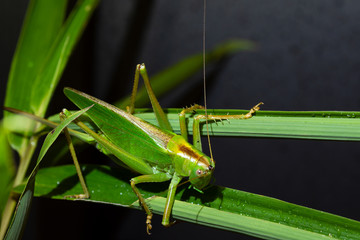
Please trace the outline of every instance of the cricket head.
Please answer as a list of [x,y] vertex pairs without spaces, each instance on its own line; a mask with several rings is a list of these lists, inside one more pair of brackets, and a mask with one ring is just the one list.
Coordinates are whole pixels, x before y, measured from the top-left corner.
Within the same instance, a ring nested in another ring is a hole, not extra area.
[[180,135],[176,135],[168,142],[167,147],[168,150],[173,153],[173,161],[176,172],[180,175],[189,177],[189,180],[193,188],[200,191],[208,185],[211,180],[215,167],[215,163],[213,159],[207,156],[203,153],[190,144]]
[[195,189],[200,190],[207,186],[212,178],[213,172],[215,168],[215,164],[213,160],[206,156],[202,156],[197,162],[196,166],[192,169],[191,174],[190,172],[189,180],[191,184]]

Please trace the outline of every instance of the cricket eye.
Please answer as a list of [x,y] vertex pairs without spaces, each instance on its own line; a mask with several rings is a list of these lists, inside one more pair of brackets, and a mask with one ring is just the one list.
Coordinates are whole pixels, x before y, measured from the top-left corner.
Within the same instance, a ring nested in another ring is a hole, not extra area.
[[200,169],[199,168],[196,172],[197,175],[202,175],[202,170]]

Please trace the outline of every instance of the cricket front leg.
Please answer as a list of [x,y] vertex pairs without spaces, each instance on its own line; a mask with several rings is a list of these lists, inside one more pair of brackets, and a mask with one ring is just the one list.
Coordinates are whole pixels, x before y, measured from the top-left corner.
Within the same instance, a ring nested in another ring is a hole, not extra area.
[[131,186],[133,190],[137,196],[141,205],[145,211],[147,215],[146,225],[147,227],[147,232],[150,236],[150,230],[152,229],[151,220],[153,215],[149,207],[146,203],[144,198],[136,186],[136,184],[140,183],[157,182],[162,182],[170,180],[170,178],[168,174],[164,173],[156,173],[158,174],[147,175],[143,175],[133,178],[130,180],[131,184]]
[[180,182],[182,178],[175,173],[172,178],[171,182],[169,186],[166,202],[163,216],[162,223],[165,227],[169,227],[173,225],[175,222],[176,221],[170,222],[170,218],[173,206],[174,205],[175,195],[177,188],[177,187]]
[[261,104],[262,106],[263,102],[260,102],[252,108],[251,109],[248,113],[244,114],[234,115],[198,115],[194,118],[193,129],[193,144],[197,149],[202,150],[201,140],[200,129],[200,121],[205,119],[217,121],[216,120],[242,119],[248,119],[252,117],[255,113],[255,112],[259,110]]

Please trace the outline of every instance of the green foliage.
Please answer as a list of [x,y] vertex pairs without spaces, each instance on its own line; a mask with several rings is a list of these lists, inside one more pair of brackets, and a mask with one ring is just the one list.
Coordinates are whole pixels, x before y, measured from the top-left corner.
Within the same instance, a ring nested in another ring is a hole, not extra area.
[[[80,37],[90,16],[98,4],[98,0],[87,0],[79,1],[64,23],[64,17],[66,13],[67,1],[32,0],[29,4],[20,37],[13,60],[8,81],[5,101],[5,105],[29,112],[34,113],[39,116],[44,116],[49,102],[65,67],[71,53],[77,41]],[[37,136],[32,136],[32,133],[36,131],[38,124],[34,123],[26,124],[20,124],[16,121],[11,113],[5,112],[4,127],[7,133],[10,144],[17,151],[20,156],[20,160],[19,167],[13,184],[16,185],[23,181],[37,143]],[[16,205],[15,200],[9,200],[6,210],[2,216],[0,237],[3,237],[10,222],[11,217]],[[10,129],[19,129],[19,125],[22,132],[11,133]]]
[[[66,6],[66,1],[57,1],[53,3],[50,1],[38,1],[32,0],[29,4],[21,33],[13,59],[8,81],[5,102],[5,106],[13,107],[28,112],[35,112],[44,115],[44,109],[42,113],[38,111],[39,107],[32,107],[33,96],[43,98],[38,93],[39,89],[33,87],[35,82],[47,61],[48,53],[52,46],[63,23]],[[28,143],[28,139],[15,135],[10,135],[10,142],[13,148],[17,150],[21,157],[24,158],[25,151]],[[24,129],[24,136],[29,131],[31,132],[35,125],[31,125]],[[11,121],[7,121],[4,126],[7,128]],[[5,112],[4,115],[9,117],[10,113]]]
[[[230,121],[214,122],[210,122],[210,126],[211,130],[210,135],[217,136],[261,137],[279,138],[302,139],[334,140],[351,141],[360,141],[360,112],[327,111],[258,111],[255,116],[245,121],[235,119]],[[178,114],[182,109],[166,109],[167,116],[175,132],[180,133]],[[214,115],[227,115],[246,114],[248,110],[211,109],[210,109],[207,112]],[[137,109],[135,115],[156,125],[154,114],[147,109]],[[192,133],[192,115],[189,113],[189,124],[188,128],[191,135]],[[204,136],[206,133],[206,128],[204,124],[202,130]],[[196,112],[204,115],[203,109]]]
[[[248,234],[266,239],[360,239],[360,223],[356,221],[320,211],[300,206],[264,196],[219,186],[210,186],[203,195],[194,190],[189,190],[187,185],[182,185],[176,193],[176,202],[173,209],[173,217],[179,219],[216,228]],[[124,169],[98,165],[83,165],[82,169],[91,195],[91,200],[81,200],[105,204],[109,204],[132,208],[141,209],[136,197],[131,188],[129,180],[136,175]],[[64,165],[66,166],[53,167],[40,170],[36,180],[36,187],[35,196],[62,199],[67,195],[79,194],[82,190],[73,165]],[[163,214],[168,185],[163,183],[138,185],[154,213]],[[16,190],[20,192],[23,186],[19,186]]]
[[[183,186],[177,193],[173,216],[176,218],[212,227],[249,234],[267,239],[311,239],[318,238],[353,239],[360,238],[359,222],[319,211],[306,208],[271,198],[213,185],[202,195]],[[98,4],[98,0],[79,0],[67,19],[65,19],[67,1],[31,0],[26,15],[10,71],[5,102],[5,106],[16,108],[43,117],[46,112],[49,102],[72,52],[94,10]],[[61,199],[66,195],[78,194],[82,191],[73,166],[52,167],[40,170],[35,181],[38,165],[33,170],[28,168],[37,143],[39,127],[35,122],[24,123],[24,118],[20,119],[20,124],[12,114],[5,112],[4,129],[0,125],[0,190],[0,211],[2,215],[0,233],[0,239],[4,236],[11,221],[17,203],[18,213],[7,238],[20,238],[33,195]],[[359,120],[359,112],[287,112],[259,111],[255,117],[246,121],[234,120],[230,123],[211,123],[212,135],[227,136],[268,137],[360,141]],[[101,166],[84,165],[83,171],[90,189],[91,201],[140,209],[135,195],[129,185],[129,179],[134,176],[128,171]],[[154,90],[157,95],[163,94],[201,69],[202,65],[202,54],[196,54],[181,61],[177,64],[154,76],[152,82]],[[236,51],[254,49],[252,42],[240,40],[223,43],[206,55],[207,63],[215,62]],[[143,185],[141,191],[148,200],[155,213],[162,215],[167,184]],[[179,109],[167,109],[168,117],[175,131],[179,133],[178,116]],[[6,138],[20,156],[20,165],[15,174],[14,163]],[[155,117],[148,110],[140,109],[135,114],[147,121],[155,123]],[[16,191],[22,194],[22,201],[16,202],[9,197],[12,185],[17,186]],[[137,94],[137,106],[143,106],[148,100],[144,88]],[[210,110],[209,114],[236,114],[246,112],[235,110]],[[43,145],[43,149],[48,149],[56,138],[53,134],[51,141]],[[129,104],[125,99],[116,104],[123,107]],[[8,134],[13,129],[19,130],[19,125],[22,131]],[[33,172],[26,182],[26,172]],[[191,134],[191,119],[188,126]],[[35,193],[33,183],[37,183]],[[62,127],[71,121],[69,119]],[[60,127],[55,133],[60,133]],[[72,132],[74,136],[80,133]],[[42,154],[37,163],[43,158]],[[90,138],[86,141],[93,142]]]
[[31,205],[32,200],[35,186],[35,177],[39,169],[40,164],[48,150],[63,130],[73,121],[89,109],[91,107],[87,107],[73,114],[56,127],[53,131],[49,132],[43,144],[41,149],[35,166],[26,182],[26,185],[24,189],[21,193],[14,216],[12,223],[9,228],[6,238],[10,240],[15,239],[21,238],[24,229]]
[[0,189],[2,189],[0,192],[0,214],[2,215],[11,190],[15,174],[15,168],[12,156],[11,149],[7,141],[6,135],[2,125],[3,125],[1,121],[0,124],[0,177]]

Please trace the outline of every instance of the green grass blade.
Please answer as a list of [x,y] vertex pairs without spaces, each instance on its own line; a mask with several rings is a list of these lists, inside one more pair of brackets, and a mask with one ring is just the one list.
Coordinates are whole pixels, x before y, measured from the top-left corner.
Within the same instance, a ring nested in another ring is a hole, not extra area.
[[14,240],[21,239],[23,234],[31,205],[34,191],[34,178],[33,178],[28,181],[28,183],[18,203],[17,208],[14,219],[4,239],[9,240]]
[[[201,70],[203,66],[203,57],[202,53],[198,53],[200,54],[193,55],[182,60],[176,64],[150,78],[151,80],[151,84],[155,94],[158,98],[164,94],[177,86],[182,82],[189,78],[193,75]],[[238,51],[245,50],[255,50],[255,44],[250,41],[246,40],[233,40],[221,44],[208,53],[206,55],[206,63],[209,64],[217,62],[234,53]],[[145,88],[143,87],[138,90],[136,97],[136,106],[139,107],[144,106],[150,102]],[[116,106],[123,109],[130,104],[130,97],[127,97],[114,104]]]
[[[98,0],[79,0],[77,5],[70,14],[65,24],[64,19],[66,12],[67,0],[58,1],[36,0],[31,0],[29,5],[19,41],[15,53],[12,64],[8,82],[5,102],[5,106],[12,107],[41,116],[45,115],[46,109],[52,95],[60,78],[64,68],[75,45],[82,33],[90,16],[98,3]],[[36,147],[37,137],[32,135],[38,125],[35,123],[31,123],[19,134],[9,134],[8,138],[11,145],[20,155],[20,161],[18,170],[14,181],[14,185],[19,184],[23,180],[31,159]],[[2,216],[2,222],[0,234],[0,239],[8,225],[15,207],[15,200],[11,199],[12,203],[7,208],[7,214]],[[11,113],[4,112],[5,120],[4,126],[7,130],[11,129],[13,124]]]
[[78,111],[73,114],[66,119],[61,124],[48,134],[40,151],[36,165],[32,171],[23,190],[18,202],[13,221],[10,226],[6,235],[6,239],[21,239],[21,237],[25,227],[27,218],[31,204],[34,190],[35,177],[38,171],[40,163],[48,150],[63,130],[66,127],[73,121],[89,109],[91,108],[91,106]]
[[[203,195],[194,190],[189,190],[185,185],[180,187],[177,193],[173,213],[174,218],[221,229],[243,233],[267,239],[360,239],[360,223],[356,221],[320,211],[296,205],[272,198],[218,186],[214,186],[206,190]],[[105,166],[83,165],[82,169],[92,198],[86,201],[116,205],[140,209],[137,199],[131,188],[129,181],[134,175],[130,172],[123,169],[116,169]],[[35,196],[39,196],[60,199],[67,195],[75,194],[81,191],[81,187],[77,179],[74,165],[63,166],[41,169],[37,175]],[[156,214],[162,214],[164,206],[168,182],[159,184],[144,184],[139,187],[142,194],[147,198],[151,208]]]
[[[300,112],[284,111],[260,111],[253,118],[245,120],[233,120],[214,123],[210,122],[211,130],[210,134],[213,136],[234,136],[257,137],[290,138],[299,139],[335,140],[346,141],[360,141],[360,112],[316,111],[304,111]],[[179,119],[178,114],[182,109],[165,109],[170,122],[175,132],[180,133]],[[135,115],[153,124],[157,124],[155,116],[150,109],[137,109]],[[217,109],[208,111],[212,114],[242,114],[248,112],[245,110],[225,110]],[[195,115],[188,115],[189,119],[188,124],[188,131],[192,135],[192,119]],[[94,131],[98,131],[97,127],[88,123],[89,119],[84,118],[82,121],[89,124],[88,126]],[[73,129],[79,131],[79,127],[75,125],[69,125]],[[207,134],[204,124],[202,127],[202,134]],[[48,119],[56,121],[57,116],[52,116]],[[204,112],[198,111],[199,115]],[[78,136],[84,139],[83,135]],[[78,134],[74,132],[75,137]]]
[[[7,84],[7,88],[5,101],[5,105],[31,112],[31,95],[34,90],[34,80],[46,61],[47,55],[63,23],[66,11],[67,1],[30,0],[25,18],[12,63]],[[20,154],[20,161],[18,171],[13,184],[18,184],[23,180],[27,167],[30,162],[31,156],[36,144],[29,144],[31,140],[25,136],[29,136],[34,128],[35,124],[30,124],[24,131],[22,136],[15,134],[8,134],[8,138],[10,145]],[[0,238],[2,239],[10,222],[16,203],[14,199],[9,198],[3,215],[0,230]],[[4,121],[4,128],[8,130],[10,121]],[[4,112],[5,119],[9,120],[10,113]]]
[[32,111],[38,116],[44,116],[46,110],[51,97],[59,81],[63,71],[74,48],[77,42],[81,36],[89,20],[99,1],[100,0],[83,0],[78,2],[74,9],[73,9],[59,33],[55,42],[48,56],[48,60],[43,67],[43,69],[37,77],[34,83],[34,88],[37,90],[32,92],[31,105]]
[[[65,23],[63,23],[66,7],[66,1],[55,1],[33,0],[30,5],[13,62],[8,84],[7,92],[5,102],[5,106],[12,107],[32,113],[38,116],[44,116],[49,102],[76,43],[80,37],[93,11],[98,4],[98,0],[84,0],[79,2],[70,14]],[[23,138],[12,135],[10,140],[13,147],[19,151],[20,155],[26,152],[27,140]],[[32,131],[35,125],[30,125],[28,131]],[[24,132],[25,137],[28,132]],[[7,112],[5,116],[10,115]]]
[[[259,111],[256,115],[250,119],[242,120],[233,120],[214,123],[210,121],[210,134],[214,136],[234,136],[257,137],[286,138],[305,139],[331,140],[352,141],[360,141],[360,112],[328,111],[299,111],[295,112],[289,111]],[[180,133],[178,114],[182,109],[167,109],[168,118],[175,132]],[[156,125],[154,114],[145,109],[138,109],[135,115]],[[209,114],[219,115],[234,114],[244,114],[248,110],[225,110],[217,109],[215,110],[209,109]],[[190,134],[192,134],[192,116],[190,116],[188,127]],[[202,126],[202,134],[206,135],[206,128],[204,124]],[[198,111],[200,115],[204,111]]]
[[[282,138],[305,139],[329,140],[350,141],[360,141],[360,112],[328,111],[259,111],[253,118],[245,120],[233,120],[214,123],[210,122],[211,130],[210,134],[213,136],[229,136],[252,137],[263,137]],[[183,109],[165,109],[171,125],[176,133],[180,133],[179,119],[178,114]],[[150,109],[136,109],[135,115],[151,123],[157,124],[155,116]],[[247,112],[247,110],[238,110],[210,109],[208,114],[242,114]],[[192,135],[192,119],[195,115],[188,115],[189,119],[188,124],[188,131]],[[202,124],[202,135],[206,134],[206,127]],[[95,131],[99,130],[93,125],[89,125]],[[80,129],[75,125],[70,126],[76,130]],[[56,115],[49,118],[55,122]],[[200,115],[204,111],[198,111]],[[84,122],[88,121],[84,118]]]
[[[66,9],[67,1],[30,0],[29,4],[18,43],[15,52],[12,63],[8,81],[5,102],[5,106],[9,106],[29,112],[33,112],[30,105],[32,91],[37,91],[34,88],[34,81],[45,62],[49,51],[63,23]],[[27,144],[27,140],[15,135],[11,135],[10,142],[13,147],[22,155]],[[10,114],[5,112],[3,116],[9,116]]]

